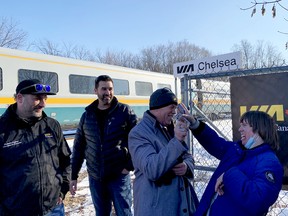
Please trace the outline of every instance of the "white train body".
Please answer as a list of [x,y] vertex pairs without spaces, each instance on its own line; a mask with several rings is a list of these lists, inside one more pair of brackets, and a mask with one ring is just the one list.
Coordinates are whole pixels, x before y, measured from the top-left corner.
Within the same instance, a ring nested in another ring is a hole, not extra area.
[[47,84],[51,85],[52,91],[56,92],[57,96],[49,96],[45,110],[46,114],[56,119],[65,127],[76,126],[84,110],[84,108],[97,98],[94,92],[94,83],[97,76],[105,74],[110,76],[114,82],[114,92],[119,101],[130,105],[140,118],[148,108],[149,98],[153,91],[162,87],[168,87],[179,96],[180,92],[180,82],[171,75],[146,71],[92,62],[78,60],[60,57],[4,48],[0,48],[0,114],[1,116],[9,105],[15,102],[13,98],[16,87],[20,81],[30,78],[36,78]]

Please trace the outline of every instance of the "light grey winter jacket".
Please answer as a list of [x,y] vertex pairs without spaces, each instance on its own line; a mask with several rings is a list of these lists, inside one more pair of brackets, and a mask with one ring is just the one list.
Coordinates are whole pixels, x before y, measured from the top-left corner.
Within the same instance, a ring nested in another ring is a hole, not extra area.
[[[163,133],[159,124],[153,115],[148,111],[146,111],[140,123],[131,130],[129,137],[128,144],[135,170],[135,178],[133,187],[134,205],[134,210],[135,216],[146,216],[159,215],[172,216],[193,215],[195,209],[194,202],[199,202],[192,198],[195,193],[187,177],[186,176],[176,176],[171,180],[171,184],[158,186],[154,183],[158,179],[176,164],[179,163],[177,159],[181,157],[190,169],[192,171],[194,165],[192,156],[188,152],[188,146],[175,138],[173,138],[169,141]],[[193,177],[192,172],[191,172],[188,176]],[[195,195],[194,198],[197,199]]]

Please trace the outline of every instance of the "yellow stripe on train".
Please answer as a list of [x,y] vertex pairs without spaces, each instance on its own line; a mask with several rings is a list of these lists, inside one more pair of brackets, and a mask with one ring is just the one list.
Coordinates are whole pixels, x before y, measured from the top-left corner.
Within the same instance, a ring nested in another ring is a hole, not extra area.
[[[96,98],[53,98],[53,96],[52,96],[48,98],[47,103],[48,104],[56,104],[71,105],[75,104],[80,105],[87,105],[93,102]],[[137,105],[146,105],[150,102],[149,101],[148,99],[129,99],[118,97],[117,97],[120,102],[123,103]],[[0,98],[0,104],[6,104],[4,105],[15,103],[15,102],[14,98]]]

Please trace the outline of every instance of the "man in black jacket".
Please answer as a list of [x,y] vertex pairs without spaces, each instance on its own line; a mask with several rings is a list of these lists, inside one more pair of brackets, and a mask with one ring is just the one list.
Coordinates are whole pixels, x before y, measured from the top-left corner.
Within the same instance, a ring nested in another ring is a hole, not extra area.
[[73,196],[77,189],[77,182],[78,174],[85,158],[87,165],[91,195],[97,215],[106,216],[110,216],[113,203],[117,216],[124,216],[133,215],[131,210],[132,202],[131,181],[129,171],[134,170],[128,149],[128,134],[132,128],[137,124],[137,117],[128,105],[120,103],[114,95],[113,86],[113,81],[109,76],[101,75],[95,81],[95,93],[99,98],[87,107],[80,120],[74,142],[72,157],[72,180],[70,186],[70,191]]
[[50,215],[56,212],[60,215],[64,215],[64,209],[63,200],[69,189],[69,183],[71,167],[70,166],[70,156],[71,152],[62,132],[60,125],[57,121],[47,116],[43,110],[46,104],[47,95],[56,95],[50,91],[50,86],[42,84],[39,80],[32,79],[20,82],[17,87],[15,97],[16,103],[9,106],[5,112],[0,118],[0,215],[3,216],[35,216]]

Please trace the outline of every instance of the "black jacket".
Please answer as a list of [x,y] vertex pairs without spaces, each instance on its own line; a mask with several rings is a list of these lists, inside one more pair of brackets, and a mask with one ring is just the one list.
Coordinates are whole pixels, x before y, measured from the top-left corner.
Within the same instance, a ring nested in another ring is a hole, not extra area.
[[34,216],[43,215],[54,208],[60,196],[63,198],[69,189],[69,182],[71,169],[70,164],[70,156],[71,152],[67,143],[63,136],[60,124],[55,120],[46,116],[44,112],[42,118],[32,124],[30,124],[17,117],[15,110],[17,105],[15,104],[9,106],[5,112],[0,118],[0,215],[11,215],[16,216],[21,215]]
[[98,100],[96,100],[87,107],[80,120],[76,135],[74,140],[74,144],[72,156],[72,180],[76,180],[84,159],[86,159],[87,169],[90,176],[97,180],[103,180],[112,179],[118,177],[123,169],[132,170],[134,169],[132,163],[130,155],[128,151],[128,135],[130,131],[137,123],[137,117],[127,104],[119,103],[117,99],[114,97],[105,122],[104,131],[103,129],[104,135],[101,140],[99,125],[97,121],[98,117],[95,110],[96,110],[98,104]]

